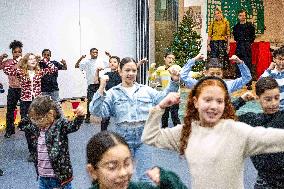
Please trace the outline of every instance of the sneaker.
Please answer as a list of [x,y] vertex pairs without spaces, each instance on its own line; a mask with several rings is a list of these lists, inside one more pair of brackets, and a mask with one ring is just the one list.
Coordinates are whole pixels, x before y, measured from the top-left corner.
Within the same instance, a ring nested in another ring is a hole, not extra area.
[[4,176],[2,175],[4,174],[2,169],[0,169],[0,176]]
[[15,134],[15,131],[8,131],[7,133],[7,130],[4,136],[6,138],[10,138],[11,136],[11,135]]

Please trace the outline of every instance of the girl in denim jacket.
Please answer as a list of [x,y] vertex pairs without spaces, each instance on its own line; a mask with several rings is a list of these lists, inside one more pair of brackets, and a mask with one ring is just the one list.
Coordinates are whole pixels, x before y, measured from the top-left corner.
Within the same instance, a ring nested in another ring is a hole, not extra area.
[[143,180],[148,178],[144,174],[147,169],[153,167],[153,162],[150,160],[155,158],[154,148],[141,143],[141,137],[143,130],[150,108],[156,105],[170,92],[177,92],[179,88],[179,74],[177,70],[172,69],[170,70],[172,78],[168,87],[163,91],[158,91],[148,86],[136,83],[137,65],[133,58],[126,57],[122,59],[119,65],[119,73],[122,79],[122,83],[112,88],[106,92],[104,92],[108,80],[108,76],[103,76],[100,81],[100,86],[98,90],[95,94],[90,104],[90,111],[93,115],[101,117],[113,117],[114,123],[113,130],[125,138],[130,147],[132,153],[137,165],[136,174],[138,178]]

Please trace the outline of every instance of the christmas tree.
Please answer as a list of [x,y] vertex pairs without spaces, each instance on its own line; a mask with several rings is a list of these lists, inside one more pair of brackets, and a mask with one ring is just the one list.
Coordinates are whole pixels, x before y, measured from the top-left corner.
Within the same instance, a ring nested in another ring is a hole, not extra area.
[[[175,62],[182,67],[187,61],[189,58],[193,58],[194,57],[200,52],[201,46],[201,35],[197,33],[194,29],[197,25],[192,18],[190,11],[189,9],[184,16],[182,21],[178,27],[178,31],[174,33],[174,36],[173,41],[171,45],[167,50],[172,51],[175,56]],[[198,62],[192,67],[192,71],[198,72],[204,69],[204,62]]]

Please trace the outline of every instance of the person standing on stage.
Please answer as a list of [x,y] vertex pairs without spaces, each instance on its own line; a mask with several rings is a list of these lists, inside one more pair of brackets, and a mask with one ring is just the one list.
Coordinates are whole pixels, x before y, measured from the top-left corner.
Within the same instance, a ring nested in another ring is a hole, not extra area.
[[[254,41],[256,36],[255,35],[255,29],[252,23],[251,22],[247,22],[246,19],[247,14],[245,10],[240,10],[238,14],[238,17],[239,21],[233,28],[233,33],[234,39],[236,42],[237,47],[236,48],[236,53],[235,53],[239,58],[243,60],[250,70],[251,74],[252,72],[252,60],[251,49],[251,45]],[[247,89],[251,90],[251,86],[252,82],[251,80],[247,85]],[[236,77],[240,77],[240,73],[238,69],[236,69]]]

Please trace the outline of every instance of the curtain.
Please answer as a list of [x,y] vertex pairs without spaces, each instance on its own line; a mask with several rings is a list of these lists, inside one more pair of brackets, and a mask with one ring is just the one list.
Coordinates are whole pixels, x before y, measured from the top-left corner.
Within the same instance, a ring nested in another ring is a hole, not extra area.
[[[148,0],[137,0],[136,9],[136,21],[137,19],[136,26],[136,47],[137,45],[136,52],[136,56],[138,61],[144,59],[142,58],[147,58],[149,61],[149,8],[149,4]],[[139,68],[138,73],[137,82],[143,84],[147,84],[148,78],[147,74],[149,68],[149,64],[144,64]]]

